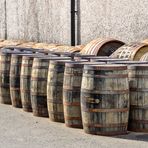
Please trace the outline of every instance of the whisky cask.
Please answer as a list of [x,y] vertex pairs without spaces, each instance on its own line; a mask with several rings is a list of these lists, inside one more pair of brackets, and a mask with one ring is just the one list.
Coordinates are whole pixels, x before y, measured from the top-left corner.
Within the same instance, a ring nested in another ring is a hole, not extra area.
[[101,135],[111,136],[125,134],[127,133],[128,120],[129,114],[129,90],[128,77],[127,66],[121,65],[99,65],[91,66],[85,65],[84,68],[82,81],[81,92],[81,105],[82,115],[83,127],[85,132],[90,134]]

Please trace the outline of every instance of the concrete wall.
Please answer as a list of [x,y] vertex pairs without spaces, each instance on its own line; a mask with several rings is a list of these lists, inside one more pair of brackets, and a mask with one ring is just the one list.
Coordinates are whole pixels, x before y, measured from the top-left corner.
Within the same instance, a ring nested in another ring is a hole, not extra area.
[[[7,1],[7,5],[6,9],[7,13],[7,35],[8,39],[25,39],[33,41],[60,43],[65,44],[70,44],[70,1],[68,0],[17,0],[5,0]],[[0,25],[0,37],[3,37],[1,32],[3,31],[1,22]],[[1,7],[0,12],[3,12],[3,6],[0,6]]]
[[[26,39],[32,41],[51,42],[55,43],[70,44],[70,0],[7,0],[0,0],[0,38],[17,39]],[[81,40],[83,44],[87,43],[91,40],[98,37],[110,37],[117,38],[126,42],[136,41],[148,38],[148,0],[80,0],[81,16],[81,26],[80,24],[81,32]],[[6,2],[6,7],[4,6]]]
[[5,38],[6,32],[6,16],[5,18],[6,13],[5,8],[6,10],[5,4],[5,0],[0,0],[0,38]]
[[148,38],[148,1],[146,0],[81,0],[81,37],[82,43],[86,43],[95,38],[100,37],[112,37],[120,39],[126,42],[136,41]]

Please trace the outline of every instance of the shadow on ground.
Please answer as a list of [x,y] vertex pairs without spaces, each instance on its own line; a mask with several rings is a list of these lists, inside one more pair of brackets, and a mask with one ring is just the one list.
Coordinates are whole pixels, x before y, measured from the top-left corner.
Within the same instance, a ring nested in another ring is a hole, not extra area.
[[148,142],[148,134],[144,133],[140,133],[130,132],[126,135],[117,136],[116,138],[127,139],[132,140],[143,141]]

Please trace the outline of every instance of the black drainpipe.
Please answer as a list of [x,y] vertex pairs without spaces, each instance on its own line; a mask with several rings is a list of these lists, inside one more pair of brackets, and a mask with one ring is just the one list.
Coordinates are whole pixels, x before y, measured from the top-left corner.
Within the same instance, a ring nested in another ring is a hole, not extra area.
[[76,42],[75,44],[75,36],[76,38],[75,31],[76,26],[75,23],[75,13],[76,15],[75,7],[76,5],[75,0],[71,0],[71,45],[74,46],[75,46]]

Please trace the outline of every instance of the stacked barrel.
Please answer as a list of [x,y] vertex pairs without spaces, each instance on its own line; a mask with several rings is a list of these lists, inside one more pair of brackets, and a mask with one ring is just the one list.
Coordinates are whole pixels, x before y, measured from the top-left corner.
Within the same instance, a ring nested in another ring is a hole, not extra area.
[[119,40],[99,38],[91,42],[84,47],[83,45],[74,47],[65,45],[52,44],[21,41],[10,41],[0,40],[0,102],[4,104],[12,104],[13,107],[20,108],[27,112],[32,112],[34,116],[42,117],[46,117],[50,119],[50,121],[64,123],[67,127],[74,128],[83,128],[86,133],[91,134],[107,136],[112,136],[126,134],[130,131],[139,132],[148,132],[148,108],[147,110],[148,103],[147,99],[148,93],[148,86],[147,82],[148,74],[148,64],[147,60],[148,52],[148,43],[139,43],[125,44]]

